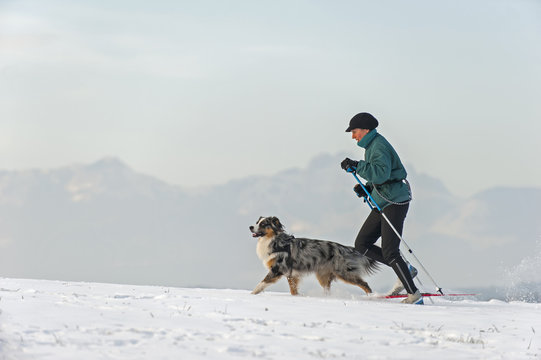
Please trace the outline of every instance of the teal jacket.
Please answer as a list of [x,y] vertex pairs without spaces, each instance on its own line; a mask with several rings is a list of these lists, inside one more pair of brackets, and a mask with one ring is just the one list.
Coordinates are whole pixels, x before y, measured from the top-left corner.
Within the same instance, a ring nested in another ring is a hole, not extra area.
[[[403,181],[384,184],[386,182],[396,180],[401,180],[407,178],[407,173],[397,153],[388,141],[374,129],[372,130],[359,141],[357,145],[365,149],[365,160],[360,160],[356,170],[358,175],[367,180],[369,184],[377,186],[377,190],[386,198],[395,202],[404,202],[411,198],[407,185]],[[371,196],[382,209],[390,204],[377,194],[375,190],[372,190]]]

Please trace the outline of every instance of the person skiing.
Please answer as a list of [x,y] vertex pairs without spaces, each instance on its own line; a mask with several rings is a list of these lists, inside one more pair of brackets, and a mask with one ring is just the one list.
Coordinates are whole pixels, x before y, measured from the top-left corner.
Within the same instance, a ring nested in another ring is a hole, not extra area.
[[[352,139],[356,140],[358,146],[365,149],[365,160],[356,161],[345,157],[340,166],[347,172],[354,172],[367,181],[366,188],[372,198],[401,235],[411,199],[411,192],[406,179],[407,173],[397,153],[391,145],[376,129],[379,124],[377,119],[370,114],[362,112],[352,118],[346,131],[352,133]],[[381,212],[374,207],[361,228],[355,240],[355,248],[363,254],[392,268],[398,277],[397,283],[389,294],[397,294],[405,288],[409,295],[402,302],[412,304],[423,304],[422,295],[413,282],[413,277],[417,275],[417,270],[403,259],[399,250],[400,238],[382,216]],[[355,193],[366,201],[371,201],[359,183],[354,188]],[[376,246],[375,242],[381,237],[381,247]]]

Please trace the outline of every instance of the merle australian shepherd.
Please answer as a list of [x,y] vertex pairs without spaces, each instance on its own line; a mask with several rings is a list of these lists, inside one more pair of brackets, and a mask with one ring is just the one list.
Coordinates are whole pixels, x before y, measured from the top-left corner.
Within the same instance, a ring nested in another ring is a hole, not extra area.
[[286,276],[289,284],[291,295],[297,295],[299,281],[304,274],[314,273],[327,294],[330,290],[331,283],[337,279],[360,287],[368,294],[372,292],[368,284],[363,280],[362,276],[374,273],[379,267],[374,260],[363,255],[352,247],[342,245],[334,242],[295,237],[284,232],[284,227],[277,217],[260,217],[255,226],[248,227],[254,237],[258,238],[257,249],[257,254],[269,272],[266,276],[255,288],[252,293],[258,294],[271,284],[279,280],[282,276]]

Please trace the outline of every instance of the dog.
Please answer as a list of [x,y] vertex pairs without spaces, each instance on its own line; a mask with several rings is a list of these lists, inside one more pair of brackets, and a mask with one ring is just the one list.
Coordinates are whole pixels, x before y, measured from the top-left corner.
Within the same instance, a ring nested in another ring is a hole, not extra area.
[[251,294],[259,294],[270,285],[278,281],[282,276],[286,276],[289,286],[291,295],[298,295],[298,286],[302,276],[313,272],[326,293],[330,292],[331,283],[336,279],[358,286],[369,295],[372,291],[367,282],[363,280],[362,276],[372,274],[379,269],[377,262],[365,256],[352,247],[342,245],[335,242],[303,238],[297,238],[285,232],[284,227],[276,216],[270,217],[260,217],[254,226],[249,227],[253,237],[258,238],[257,247],[257,255],[269,271],[265,278],[255,287]]

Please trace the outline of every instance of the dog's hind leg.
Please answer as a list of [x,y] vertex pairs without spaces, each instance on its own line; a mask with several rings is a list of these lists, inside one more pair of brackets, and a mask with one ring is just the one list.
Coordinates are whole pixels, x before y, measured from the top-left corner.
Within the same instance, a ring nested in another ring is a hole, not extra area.
[[368,294],[372,294],[372,291],[367,282],[366,282],[359,276],[355,274],[346,274],[342,275],[337,275],[338,278],[343,281],[350,284],[358,286],[362,289]]
[[297,276],[295,276],[291,275],[293,276],[288,276],[287,278],[290,289],[291,296],[292,295],[298,295],[298,285],[300,281],[300,278]]
[[332,281],[335,280],[335,275],[332,273],[316,273],[316,277],[323,288],[326,294],[329,294]]
[[270,271],[267,275],[255,288],[252,292],[252,294],[258,294],[261,292],[270,285],[276,282],[281,278],[283,274]]

